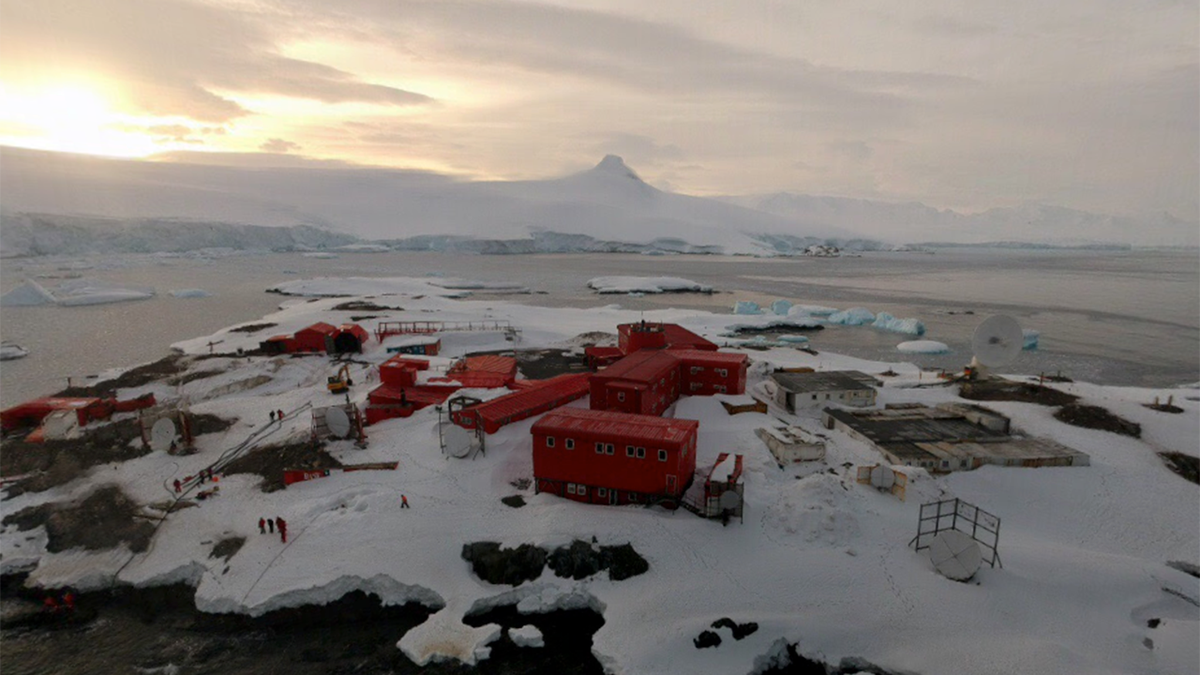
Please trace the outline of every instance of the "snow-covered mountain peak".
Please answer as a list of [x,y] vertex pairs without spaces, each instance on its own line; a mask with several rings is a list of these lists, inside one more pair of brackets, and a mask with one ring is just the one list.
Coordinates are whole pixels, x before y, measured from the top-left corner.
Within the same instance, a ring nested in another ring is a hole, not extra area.
[[628,167],[620,156],[608,154],[592,169],[592,172],[622,176],[639,182],[643,182],[641,178],[632,169]]

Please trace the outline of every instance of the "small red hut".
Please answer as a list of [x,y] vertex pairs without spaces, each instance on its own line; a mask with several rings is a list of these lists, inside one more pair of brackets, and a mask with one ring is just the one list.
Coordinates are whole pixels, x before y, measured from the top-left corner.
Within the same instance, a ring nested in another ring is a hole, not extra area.
[[561,408],[545,415],[532,427],[533,443],[533,463],[536,489],[583,502],[610,504],[642,503],[663,498],[678,500],[694,477],[698,421],[573,408]]
[[333,340],[338,332],[338,328],[328,323],[319,322],[297,331],[292,339],[293,350],[300,352],[328,352],[328,340]]

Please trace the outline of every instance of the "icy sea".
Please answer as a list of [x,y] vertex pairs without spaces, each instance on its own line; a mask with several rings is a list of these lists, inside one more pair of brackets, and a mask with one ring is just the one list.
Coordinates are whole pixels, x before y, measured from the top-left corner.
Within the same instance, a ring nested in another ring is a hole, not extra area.
[[[148,255],[10,259],[0,265],[0,291],[7,292],[30,278],[51,289],[62,283],[96,282],[111,287],[154,289],[156,296],[146,300],[91,306],[0,307],[0,337],[30,349],[30,357],[0,365],[0,406],[63,389],[69,376],[78,382],[105,369],[150,361],[169,353],[169,344],[263,316],[287,299],[263,291],[281,281],[316,276],[450,276],[489,282],[517,282],[528,287],[530,294],[496,295],[496,299],[552,306],[601,306],[615,303],[633,309],[688,307],[729,313],[736,300],[751,300],[766,305],[778,298],[839,308],[860,307],[918,319],[927,327],[925,338],[947,343],[953,351],[947,355],[902,355],[894,347],[912,337],[865,327],[832,327],[810,335],[812,347],[873,359],[915,362],[925,366],[955,368],[970,360],[969,339],[975,327],[986,315],[1004,311],[1041,334],[1039,350],[1026,352],[1005,371],[1030,374],[1060,372],[1073,378],[1104,384],[1166,386],[1200,381],[1200,259],[1195,251],[1034,251],[983,249],[946,249],[928,253],[869,253],[858,257],[761,259],[744,257],[601,254],[498,256],[414,252],[342,254],[336,258],[312,258],[300,254]],[[609,275],[679,276],[715,287],[716,294],[598,295],[585,286],[590,278]],[[175,297],[169,292],[200,288],[211,297]]]

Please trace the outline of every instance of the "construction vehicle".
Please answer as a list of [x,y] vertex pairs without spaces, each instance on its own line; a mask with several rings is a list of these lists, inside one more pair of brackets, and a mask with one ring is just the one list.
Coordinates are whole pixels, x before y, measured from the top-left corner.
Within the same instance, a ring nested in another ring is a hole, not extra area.
[[348,364],[343,364],[335,376],[328,377],[327,383],[327,387],[330,393],[338,393],[347,392],[353,383],[350,377]]

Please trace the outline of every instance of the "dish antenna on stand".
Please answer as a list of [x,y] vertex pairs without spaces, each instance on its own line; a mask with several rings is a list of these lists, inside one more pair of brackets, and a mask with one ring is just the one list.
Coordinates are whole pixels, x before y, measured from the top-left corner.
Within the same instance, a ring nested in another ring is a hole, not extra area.
[[986,379],[988,369],[999,367],[1009,364],[1019,355],[1024,343],[1023,331],[1015,318],[1007,315],[994,315],[983,321],[975,331],[972,340],[973,360],[964,373],[968,380]]

